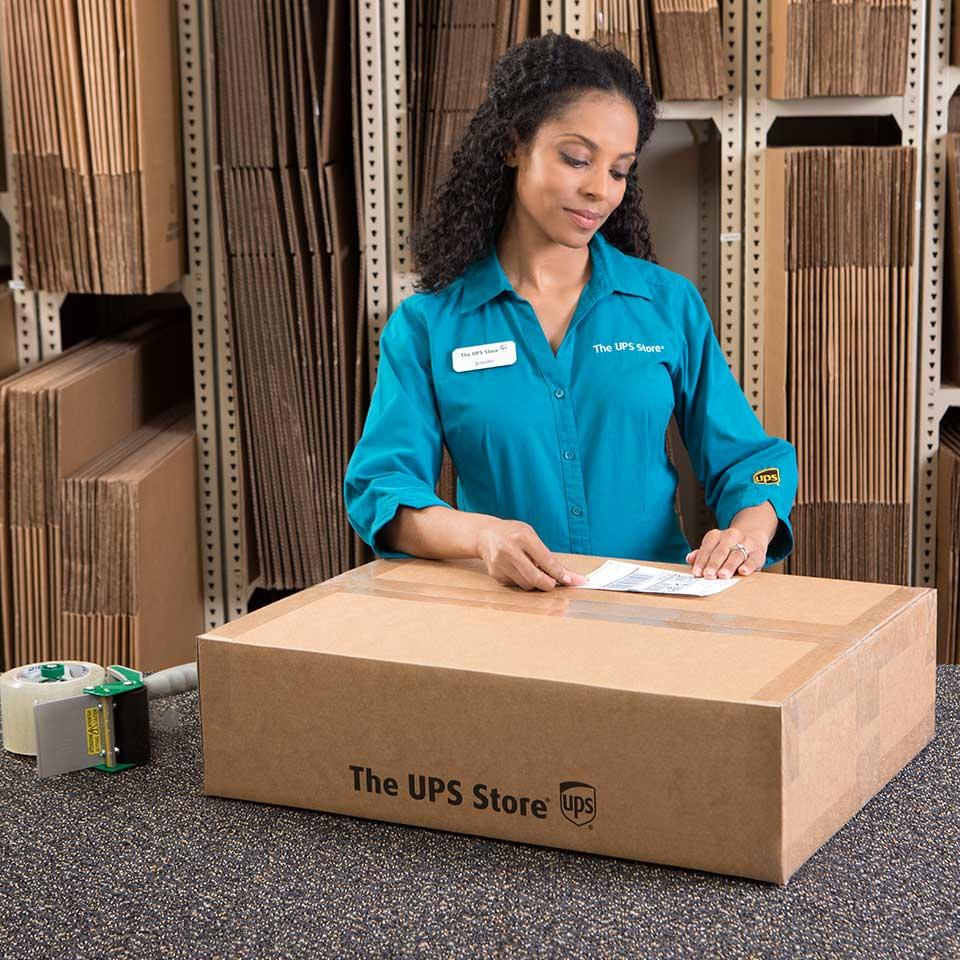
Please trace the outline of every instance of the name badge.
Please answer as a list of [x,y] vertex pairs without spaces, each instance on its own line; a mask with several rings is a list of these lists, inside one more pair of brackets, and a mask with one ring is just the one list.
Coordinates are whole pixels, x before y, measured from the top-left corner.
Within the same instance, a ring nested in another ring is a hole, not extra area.
[[452,364],[455,372],[467,372],[481,369],[513,365],[516,361],[516,346],[515,341],[508,341],[457,348],[452,353]]

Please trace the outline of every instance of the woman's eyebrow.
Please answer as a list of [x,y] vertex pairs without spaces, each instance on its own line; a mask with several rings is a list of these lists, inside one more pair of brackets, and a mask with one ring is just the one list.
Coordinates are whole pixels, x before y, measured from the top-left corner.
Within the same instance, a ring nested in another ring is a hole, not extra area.
[[[581,140],[590,147],[595,150],[599,149],[597,144],[588,138],[581,134],[573,132],[570,132],[559,135],[562,137],[567,136],[575,137]],[[620,154],[618,158],[619,159],[623,157],[636,156],[636,151],[631,151]]]

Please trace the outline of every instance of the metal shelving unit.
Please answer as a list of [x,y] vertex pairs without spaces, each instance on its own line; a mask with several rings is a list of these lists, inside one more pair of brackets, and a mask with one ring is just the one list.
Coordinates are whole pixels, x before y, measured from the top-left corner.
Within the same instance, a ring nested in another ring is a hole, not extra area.
[[[903,97],[822,97],[791,100],[772,100],[767,97],[767,64],[768,42],[767,3],[763,0],[748,0],[746,67],[745,205],[746,251],[744,261],[744,332],[745,346],[743,387],[748,400],[763,423],[764,298],[762,260],[766,244],[763,213],[764,182],[762,158],[770,128],[777,119],[787,117],[892,116],[899,125],[903,146],[915,146],[919,153],[915,200],[918,215],[915,220],[914,249],[915,279],[921,261],[921,178],[918,171],[923,167],[923,72],[925,32],[924,15],[925,4],[919,0],[911,1],[906,86]],[[911,293],[911,325],[915,332],[919,306],[919,282],[915,280]],[[910,343],[910,368],[917,372],[916,337]]]
[[[371,370],[375,369],[380,331],[390,315],[395,296],[393,290],[402,283],[403,268],[406,262],[405,245],[394,241],[394,229],[407,229],[407,204],[403,178],[406,170],[405,155],[407,138],[405,110],[405,0],[359,0],[361,146],[362,156],[366,270],[366,298]],[[383,65],[389,50],[394,56],[392,84],[385,83]],[[381,19],[385,6],[390,12],[389,29],[384,29]],[[392,127],[387,127],[387,116],[393,117]],[[386,151],[386,143],[391,143],[391,150]]]
[[188,272],[182,280],[181,291],[191,308],[200,507],[206,621],[208,629],[246,613],[245,550],[241,491],[242,469],[234,389],[230,322],[226,307],[225,275],[217,212],[217,172],[214,165],[216,128],[212,82],[212,19],[209,0],[178,0],[178,16],[181,83],[181,112],[184,150],[185,220]]

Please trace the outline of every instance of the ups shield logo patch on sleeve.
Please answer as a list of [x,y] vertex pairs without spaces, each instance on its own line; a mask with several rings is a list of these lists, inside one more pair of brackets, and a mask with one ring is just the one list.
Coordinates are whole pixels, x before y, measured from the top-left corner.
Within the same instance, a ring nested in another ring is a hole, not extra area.
[[754,473],[753,478],[753,483],[766,485],[771,484],[780,485],[780,476],[778,468],[765,468]]

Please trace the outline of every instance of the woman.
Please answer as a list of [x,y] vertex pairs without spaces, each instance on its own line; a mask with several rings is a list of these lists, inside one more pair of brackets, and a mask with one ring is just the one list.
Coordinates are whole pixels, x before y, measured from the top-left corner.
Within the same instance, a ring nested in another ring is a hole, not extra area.
[[[344,489],[350,523],[380,557],[480,558],[493,578],[531,590],[585,582],[561,563],[554,552],[691,563],[694,575],[710,578],[747,574],[785,558],[794,546],[789,514],[797,488],[796,454],[789,442],[766,435],[727,366],[702,300],[692,282],[655,264],[636,171],[637,154],[653,130],[656,104],[639,73],[620,51],[552,33],[511,48],[494,68],[487,97],[469,123],[412,245],[420,277],[417,292],[397,306],[381,335],[378,377],[362,436],[347,466]],[[665,454],[665,432],[673,412],[718,524],[692,552],[673,508],[678,475]],[[457,511],[435,494],[444,442],[458,471]]]

